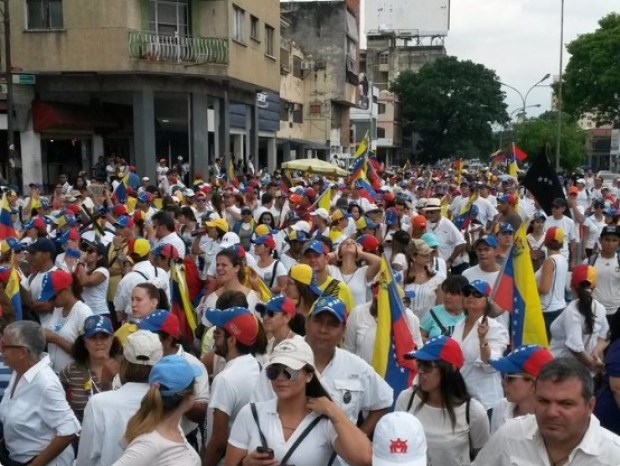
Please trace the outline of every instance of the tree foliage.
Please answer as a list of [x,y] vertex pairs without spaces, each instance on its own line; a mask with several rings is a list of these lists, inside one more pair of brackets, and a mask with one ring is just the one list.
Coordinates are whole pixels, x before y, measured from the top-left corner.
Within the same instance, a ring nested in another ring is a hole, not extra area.
[[618,122],[620,118],[620,14],[613,13],[600,20],[598,29],[591,33],[581,35],[566,47],[571,56],[563,78],[563,103],[566,111],[577,117],[587,112],[593,112],[600,123]]
[[[555,154],[557,145],[557,112],[545,112],[537,118],[529,119],[520,124],[516,129],[517,144],[527,153],[529,158],[535,157],[546,143],[550,145],[550,153]],[[586,152],[586,134],[569,114],[563,113],[562,117],[560,151],[560,167],[571,170],[583,164]]]
[[505,123],[508,119],[504,97],[499,80],[495,72],[471,61],[460,61],[455,57],[443,57],[425,65],[416,73],[412,71],[403,71],[392,84],[392,90],[400,95],[404,131],[413,131],[419,135],[418,149],[422,160],[431,162],[438,159],[454,155],[473,156],[490,153],[492,148],[492,123]]

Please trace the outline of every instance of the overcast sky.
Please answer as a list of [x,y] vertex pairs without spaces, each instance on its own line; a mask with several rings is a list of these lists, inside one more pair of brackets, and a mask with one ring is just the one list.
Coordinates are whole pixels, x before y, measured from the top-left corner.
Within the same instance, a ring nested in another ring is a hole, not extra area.
[[[480,63],[496,71],[501,80],[525,94],[529,88],[547,73],[557,77],[559,70],[560,27],[561,0],[452,0],[450,30],[445,44],[448,54]],[[620,12],[620,0],[565,0],[564,29],[564,45],[581,34],[594,31],[600,18],[614,11]],[[530,117],[550,108],[551,102],[551,91],[549,87],[539,87],[531,91],[526,105],[541,104],[541,108],[532,108],[527,110]],[[521,107],[521,99],[514,91],[505,88],[509,112]],[[570,57],[564,50],[564,67]]]

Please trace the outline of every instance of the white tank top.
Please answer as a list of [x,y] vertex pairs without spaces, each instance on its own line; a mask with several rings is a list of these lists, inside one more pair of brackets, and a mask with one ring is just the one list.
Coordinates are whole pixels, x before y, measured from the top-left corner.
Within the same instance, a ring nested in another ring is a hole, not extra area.
[[[566,308],[565,293],[565,289],[568,278],[568,262],[562,254],[554,254],[550,257],[554,262],[554,275],[552,287],[548,294],[540,294],[543,313],[544,312],[551,312]],[[540,276],[542,270],[542,266],[537,272],[537,276]]]

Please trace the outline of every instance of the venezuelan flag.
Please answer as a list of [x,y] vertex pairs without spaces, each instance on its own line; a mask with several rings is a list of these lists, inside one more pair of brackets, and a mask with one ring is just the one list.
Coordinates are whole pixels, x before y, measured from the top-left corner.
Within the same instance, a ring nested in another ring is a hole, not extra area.
[[356,152],[355,157],[356,159],[361,156],[367,154],[368,146],[369,135],[369,131],[367,131],[364,137],[360,143]]
[[20,293],[20,275],[16,268],[10,267],[2,267],[0,270],[0,277],[6,284],[4,292],[11,302],[15,313],[15,320],[22,320],[23,316],[22,305]]
[[227,176],[228,176],[228,182],[236,186],[238,185],[238,180],[235,173],[235,169],[233,161],[231,156],[231,158],[229,162],[229,164]]
[[415,363],[411,360],[404,359],[404,355],[417,349],[405,313],[403,302],[391,268],[385,256],[381,260],[380,279],[380,287],[378,297],[377,328],[373,359],[373,366],[376,371],[394,389],[394,399],[396,399],[399,393],[410,386],[415,374]]
[[113,195],[117,200],[121,204],[125,204],[128,194],[128,187],[130,186],[129,182],[130,178],[130,173],[127,173],[121,180],[115,189]]
[[455,218],[453,221],[456,226],[460,229],[464,229],[468,227],[471,219],[471,209],[475,202],[478,198],[478,194],[477,192],[472,196],[470,196],[469,200],[462,209],[460,213]]
[[0,212],[0,239],[5,239],[9,237],[19,237],[14,227],[13,220],[11,216],[11,210],[6,193],[4,193],[2,197],[2,204]]
[[329,213],[331,206],[331,189],[329,185],[328,184],[326,188],[320,196],[318,200],[318,204],[319,208],[323,208],[327,210]]
[[181,336],[187,343],[192,344],[195,338],[195,330],[197,326],[197,320],[195,310],[190,297],[186,279],[185,268],[183,264],[174,263],[171,267],[171,299],[172,311],[179,319],[181,331]]
[[498,277],[493,290],[492,298],[499,307],[511,312],[511,340],[513,348],[528,344],[536,344],[547,348],[548,344],[540,298],[537,290],[537,286],[530,254],[530,249],[526,234],[528,222],[523,222],[515,235],[515,240],[508,258],[502,271]]

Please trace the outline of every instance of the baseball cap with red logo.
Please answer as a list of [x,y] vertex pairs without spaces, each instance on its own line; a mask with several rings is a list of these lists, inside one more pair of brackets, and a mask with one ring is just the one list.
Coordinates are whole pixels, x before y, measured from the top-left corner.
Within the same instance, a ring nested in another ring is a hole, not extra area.
[[425,216],[421,215],[418,215],[414,217],[413,216],[412,225],[413,228],[426,229],[427,225],[427,221]]
[[180,324],[177,316],[171,312],[161,309],[157,309],[139,322],[139,329],[150,331],[155,333],[159,332],[163,332],[175,338],[180,338]]
[[489,364],[501,373],[512,374],[525,373],[537,378],[543,366],[555,358],[553,354],[546,348],[536,345],[525,345],[516,349],[506,356],[495,360],[489,360]]
[[408,412],[399,411],[385,414],[376,425],[373,438],[373,451],[372,466],[427,466],[427,445],[426,438],[422,424],[414,415]]
[[269,300],[266,304],[258,303],[255,307],[257,312],[261,314],[263,317],[270,311],[274,313],[284,313],[291,316],[294,316],[296,312],[295,302],[290,298],[283,296],[279,296]]
[[155,248],[151,253],[155,256],[160,256],[174,260],[177,260],[179,257],[178,249],[171,244],[164,244]]
[[222,328],[237,339],[241,343],[247,345],[253,345],[256,341],[258,333],[258,322],[255,316],[249,309],[241,307],[235,307],[224,310],[220,310],[212,308],[208,308],[205,312],[203,319],[203,323],[209,323],[218,327]]
[[379,245],[379,241],[374,235],[364,234],[357,238],[356,242],[362,245],[363,251],[366,252],[375,253],[378,249]]

